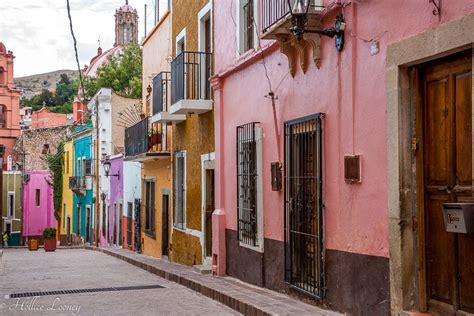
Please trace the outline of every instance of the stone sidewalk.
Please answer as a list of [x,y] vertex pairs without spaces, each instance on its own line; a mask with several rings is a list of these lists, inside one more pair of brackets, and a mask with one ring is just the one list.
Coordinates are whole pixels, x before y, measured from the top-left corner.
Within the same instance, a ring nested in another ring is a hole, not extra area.
[[278,293],[267,289],[254,286],[230,277],[216,277],[209,275],[205,275],[195,272],[191,267],[169,262],[143,255],[137,254],[128,250],[113,248],[106,248],[86,247],[86,249],[98,251],[125,261],[135,266],[150,272],[171,281],[178,283],[203,295],[219,302],[245,315],[340,315],[340,314],[313,306],[283,294]]

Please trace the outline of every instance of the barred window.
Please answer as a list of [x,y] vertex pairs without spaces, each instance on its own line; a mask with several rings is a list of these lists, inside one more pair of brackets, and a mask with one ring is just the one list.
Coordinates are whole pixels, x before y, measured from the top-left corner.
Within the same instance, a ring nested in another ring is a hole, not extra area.
[[237,197],[238,227],[238,238],[240,242],[252,246],[258,246],[258,240],[257,213],[258,209],[257,196],[257,180],[258,176],[257,163],[257,146],[256,123],[250,123],[237,127]]
[[238,12],[239,20],[238,31],[239,37],[238,41],[239,51],[241,54],[251,49],[255,48],[256,40],[257,36],[256,31],[256,17],[255,12],[257,12],[257,1],[253,0],[238,0],[239,5]]
[[186,152],[178,152],[175,156],[175,190],[173,222],[174,227],[181,229],[185,229],[186,218],[185,214],[186,206]]
[[87,176],[91,176],[92,174],[92,161],[93,160],[89,159],[85,161],[85,175]]
[[146,180],[145,213],[145,233],[155,238],[155,209],[156,211],[155,202],[155,180]]

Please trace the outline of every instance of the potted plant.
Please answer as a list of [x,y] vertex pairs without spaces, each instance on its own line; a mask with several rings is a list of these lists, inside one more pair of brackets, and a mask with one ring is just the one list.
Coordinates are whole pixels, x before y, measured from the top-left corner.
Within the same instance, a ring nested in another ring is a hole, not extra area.
[[51,228],[46,228],[43,230],[44,246],[45,251],[55,251],[56,249],[56,228],[49,227]]

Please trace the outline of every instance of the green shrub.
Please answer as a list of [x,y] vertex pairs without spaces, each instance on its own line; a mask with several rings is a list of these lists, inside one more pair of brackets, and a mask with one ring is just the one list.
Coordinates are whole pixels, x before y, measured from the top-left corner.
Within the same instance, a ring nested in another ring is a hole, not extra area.
[[43,231],[43,238],[48,239],[57,237],[56,236],[56,228],[49,227],[51,228],[45,228]]

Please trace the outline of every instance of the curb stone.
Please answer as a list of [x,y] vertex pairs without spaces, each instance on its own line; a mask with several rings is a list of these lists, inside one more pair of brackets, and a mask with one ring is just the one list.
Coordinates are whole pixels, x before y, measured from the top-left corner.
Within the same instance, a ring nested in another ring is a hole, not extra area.
[[[322,309],[297,300],[294,300],[279,293],[271,291],[273,294],[264,293],[265,296],[258,294],[257,290],[247,294],[233,291],[225,287],[229,285],[225,278],[206,276],[190,271],[183,271],[186,267],[177,264],[171,263],[170,268],[157,266],[149,263],[148,258],[138,259],[122,254],[117,251],[101,248],[86,246],[85,249],[101,252],[126,262],[170,281],[177,283],[231,308],[245,315],[277,315],[281,314],[286,315],[342,315],[336,312]],[[239,286],[239,290],[253,287],[250,285],[241,285],[238,280]],[[267,298],[274,301],[278,300],[274,305],[264,300]],[[258,288],[259,292],[269,292],[270,290]],[[200,282],[199,278],[207,278],[204,282]],[[153,258],[157,263],[161,260]],[[260,300],[263,303],[259,306]]]

